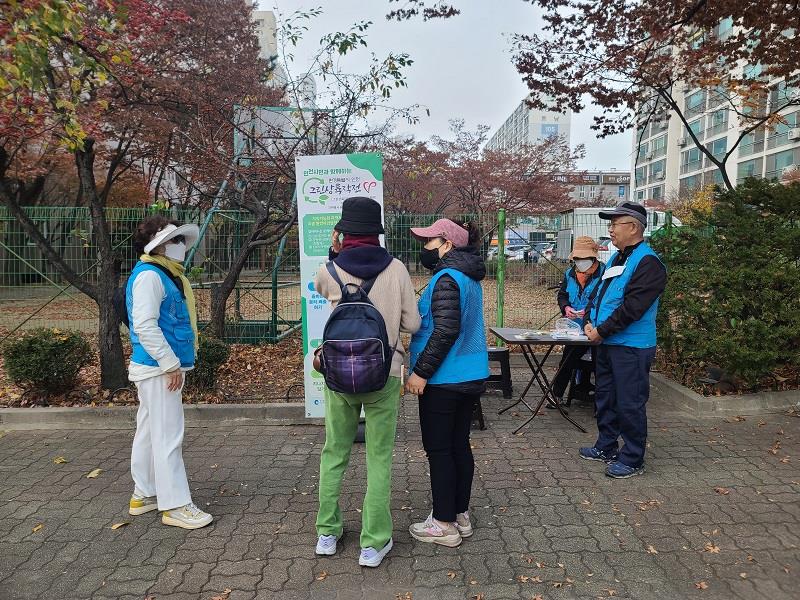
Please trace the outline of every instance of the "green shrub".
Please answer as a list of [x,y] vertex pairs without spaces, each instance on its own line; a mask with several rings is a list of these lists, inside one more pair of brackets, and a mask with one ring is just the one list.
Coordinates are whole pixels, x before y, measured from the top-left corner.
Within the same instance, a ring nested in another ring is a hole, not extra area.
[[230,346],[224,342],[216,338],[201,335],[199,341],[199,345],[197,358],[194,369],[189,372],[187,378],[187,385],[196,390],[200,390],[205,389],[210,390],[215,387],[218,370],[228,359],[230,355]]
[[749,179],[734,191],[719,193],[711,215],[696,215],[695,228],[675,228],[671,235],[655,240],[654,244],[666,262],[669,276],[659,315],[659,332],[662,355],[673,375],[684,383],[692,385],[708,366],[717,366],[734,378],[740,387],[751,390],[774,389],[797,382],[800,358],[800,184],[787,186]]
[[90,363],[93,357],[93,352],[89,343],[80,333],[56,329],[41,328],[32,330],[4,345],[2,351],[6,373],[13,382],[20,386],[48,394],[58,394],[67,392],[74,388],[81,368]]

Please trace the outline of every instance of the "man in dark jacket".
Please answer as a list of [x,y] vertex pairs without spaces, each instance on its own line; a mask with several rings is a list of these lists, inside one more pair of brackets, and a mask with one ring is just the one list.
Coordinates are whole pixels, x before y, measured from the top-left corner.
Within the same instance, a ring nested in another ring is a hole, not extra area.
[[[592,342],[600,344],[597,354],[595,398],[599,436],[594,446],[579,449],[582,458],[607,462],[606,475],[613,478],[626,478],[643,473],[647,433],[646,403],[649,397],[649,371],[656,352],[656,316],[659,298],[666,285],[666,269],[658,256],[644,240],[643,234],[647,224],[647,212],[641,205],[624,201],[612,211],[599,213],[601,218],[612,220],[609,228],[611,241],[620,250],[612,256],[597,292],[587,310],[586,334]],[[619,449],[618,437],[623,439],[624,445]]]

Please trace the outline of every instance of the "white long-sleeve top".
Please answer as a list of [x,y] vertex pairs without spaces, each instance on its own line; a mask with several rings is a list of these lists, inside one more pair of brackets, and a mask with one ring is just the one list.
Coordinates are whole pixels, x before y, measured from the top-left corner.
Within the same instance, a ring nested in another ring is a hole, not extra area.
[[158,323],[162,303],[166,296],[166,292],[160,276],[155,271],[146,270],[139,273],[134,280],[132,287],[132,300],[131,329],[138,337],[140,343],[146,352],[157,362],[159,366],[150,366],[130,361],[129,366],[129,380],[135,382],[164,374],[180,368],[185,371],[190,369],[180,367],[180,360],[169,345]]

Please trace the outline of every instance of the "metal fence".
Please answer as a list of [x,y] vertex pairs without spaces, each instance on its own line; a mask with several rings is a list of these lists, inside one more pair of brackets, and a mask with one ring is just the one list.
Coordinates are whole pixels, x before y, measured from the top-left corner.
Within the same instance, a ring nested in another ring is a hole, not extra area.
[[[560,315],[555,296],[567,266],[573,239],[587,234],[600,243],[600,259],[606,261],[612,250],[607,235],[607,222],[600,220],[595,211],[574,211],[554,218],[493,214],[461,217],[478,221],[482,234],[481,251],[487,264],[487,278],[483,283],[487,326],[498,323],[529,328],[544,328]],[[47,326],[97,333],[97,309],[93,301],[68,285],[22,230],[16,220],[0,208],[0,339],[19,329]],[[257,249],[249,258],[226,307],[226,329],[228,340],[251,343],[272,342],[297,329],[301,320],[298,239],[295,228],[277,245]],[[253,215],[243,211],[218,211],[213,214],[195,257],[192,277],[201,326],[208,322],[213,288],[222,281],[253,227]],[[97,279],[97,254],[93,239],[91,221],[87,208],[42,207],[26,210],[59,254],[78,273],[92,281]],[[386,242],[388,250],[406,265],[418,290],[423,288],[430,277],[418,260],[420,246],[410,234],[410,227],[430,225],[439,215],[386,214]],[[130,238],[136,226],[150,212],[144,209],[110,208],[106,212],[123,279],[136,262]],[[170,212],[169,216],[184,222],[200,222],[207,216],[197,211]],[[648,228],[648,234],[666,224],[663,213]],[[504,237],[504,269],[499,270],[499,241]]]

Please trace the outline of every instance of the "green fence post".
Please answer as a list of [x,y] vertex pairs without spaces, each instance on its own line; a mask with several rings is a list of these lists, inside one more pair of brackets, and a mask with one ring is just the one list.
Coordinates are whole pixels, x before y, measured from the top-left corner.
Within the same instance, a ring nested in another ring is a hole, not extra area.
[[278,277],[278,272],[282,256],[285,249],[288,234],[285,234],[281,239],[277,250],[271,276],[271,284],[272,306],[270,335],[275,342],[278,338],[278,286],[279,282]]
[[[505,237],[506,215],[504,209],[499,209],[498,214],[498,224],[497,228],[498,232],[498,260],[496,284],[497,307],[496,322],[496,327],[504,327],[504,321],[505,263]],[[503,345],[502,341],[498,339],[496,344],[499,346]]]

